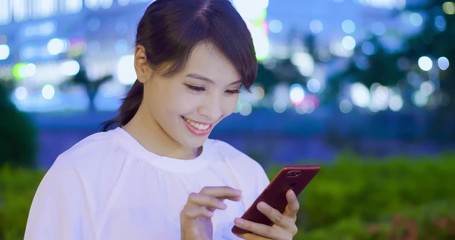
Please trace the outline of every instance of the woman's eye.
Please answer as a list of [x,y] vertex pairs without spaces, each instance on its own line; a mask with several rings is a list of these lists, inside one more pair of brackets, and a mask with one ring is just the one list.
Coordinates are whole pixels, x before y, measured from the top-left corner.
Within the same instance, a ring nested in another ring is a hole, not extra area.
[[206,88],[197,86],[186,84],[185,84],[189,89],[193,91],[200,92],[205,91],[205,89]]
[[226,93],[231,94],[238,94],[240,91],[240,89],[233,89],[231,90],[226,90]]

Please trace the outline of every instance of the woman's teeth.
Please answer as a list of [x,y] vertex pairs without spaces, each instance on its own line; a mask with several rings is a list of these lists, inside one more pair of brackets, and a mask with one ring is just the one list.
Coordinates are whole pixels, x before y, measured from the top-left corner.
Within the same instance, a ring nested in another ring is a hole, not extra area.
[[207,130],[210,126],[210,124],[202,124],[194,122],[186,118],[185,117],[185,121],[190,125],[195,128],[202,131],[205,130]]

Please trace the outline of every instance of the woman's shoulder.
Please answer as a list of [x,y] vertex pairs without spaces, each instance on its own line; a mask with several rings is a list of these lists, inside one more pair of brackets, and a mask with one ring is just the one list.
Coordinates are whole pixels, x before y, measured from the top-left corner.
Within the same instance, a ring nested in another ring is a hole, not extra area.
[[117,139],[117,131],[116,129],[105,132],[100,132],[94,133],[84,138],[62,153],[57,158],[56,162],[64,162],[66,166],[66,164],[72,165],[74,166],[88,164],[93,164],[97,161],[107,158],[114,149],[118,148]]
[[75,144],[63,153],[64,154],[76,154],[81,153],[85,151],[91,151],[97,149],[109,147],[115,142],[115,130],[110,130],[112,131],[102,132],[97,132],[90,135],[84,138]]

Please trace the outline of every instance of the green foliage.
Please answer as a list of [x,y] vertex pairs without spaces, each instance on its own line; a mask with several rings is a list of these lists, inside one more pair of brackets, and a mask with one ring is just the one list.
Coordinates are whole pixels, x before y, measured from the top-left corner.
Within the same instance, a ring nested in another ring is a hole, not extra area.
[[[451,185],[455,180],[455,154],[445,154],[432,158],[426,158],[410,159],[406,157],[398,157],[386,160],[361,159],[357,156],[349,154],[343,154],[332,164],[322,164],[320,172],[304,191],[301,201],[302,205],[298,224],[302,227],[298,239],[353,239],[402,239],[406,236],[410,239],[450,239],[455,237],[455,227],[455,192]],[[439,235],[441,238],[432,238]]]
[[[455,239],[455,192],[451,186],[455,179],[455,154],[444,154],[434,157],[423,157],[419,158],[399,157],[385,160],[381,159],[362,159],[358,156],[347,153],[342,155],[334,162],[321,165],[321,171],[307,187],[300,197],[301,206],[297,223],[300,229],[295,239],[315,240],[338,239]],[[11,240],[22,239],[31,201],[38,185],[45,171],[21,168],[4,165],[0,170],[0,240]],[[268,176],[272,177],[279,171],[279,166],[271,166],[268,170]]]
[[37,132],[34,125],[26,115],[18,110],[11,102],[5,86],[4,87],[1,80],[0,82],[0,116],[2,116],[0,123],[0,165],[7,163],[14,166],[25,166],[30,167],[35,165],[35,156],[37,149]]
[[26,221],[31,202],[38,185],[44,175],[43,171],[34,170],[22,168],[12,167],[5,165],[0,168],[0,240],[14,240],[23,239],[23,235],[25,230]]

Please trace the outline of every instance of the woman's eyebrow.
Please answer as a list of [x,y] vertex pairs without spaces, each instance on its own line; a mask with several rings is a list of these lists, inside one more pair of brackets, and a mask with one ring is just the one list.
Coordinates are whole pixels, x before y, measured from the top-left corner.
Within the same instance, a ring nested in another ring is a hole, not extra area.
[[[216,82],[211,79],[206,77],[199,74],[194,73],[190,73],[186,75],[187,77],[196,79],[208,82],[213,84]],[[232,85],[241,84],[242,82],[242,80],[238,80],[233,82],[227,85],[230,85],[228,86]]]

